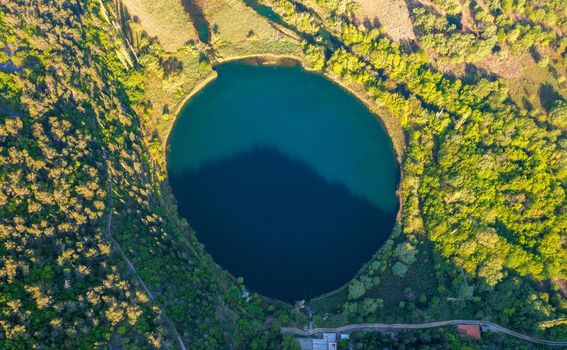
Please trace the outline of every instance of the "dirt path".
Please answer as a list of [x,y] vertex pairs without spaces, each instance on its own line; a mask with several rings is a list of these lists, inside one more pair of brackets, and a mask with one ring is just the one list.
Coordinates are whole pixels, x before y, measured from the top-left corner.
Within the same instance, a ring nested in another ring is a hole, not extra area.
[[294,327],[285,327],[281,328],[281,334],[291,334],[301,336],[310,336],[327,332],[339,332],[348,333],[356,331],[384,331],[396,329],[404,330],[411,329],[422,329],[435,328],[461,324],[470,325],[477,325],[485,327],[493,332],[506,334],[520,339],[529,342],[537,344],[558,347],[567,347],[567,342],[545,340],[531,337],[514,331],[488,321],[468,320],[447,320],[427,323],[415,324],[385,324],[381,323],[365,324],[352,324],[334,328],[316,328],[308,330],[304,330]]
[[[125,254],[119,243],[113,238],[112,233],[113,203],[112,197],[113,193],[113,186],[112,175],[110,171],[110,167],[108,165],[108,158],[106,150],[103,147],[103,157],[107,165],[107,180],[109,192],[108,207],[108,213],[106,229],[106,234],[107,238],[111,243],[115,251],[119,253],[119,254],[127,265],[129,270],[137,280],[151,300],[155,302],[155,298],[153,294],[138,274],[134,266]],[[162,308],[162,313],[161,315],[173,331],[179,344],[179,348],[183,350],[187,350],[185,345],[173,322],[166,314]]]

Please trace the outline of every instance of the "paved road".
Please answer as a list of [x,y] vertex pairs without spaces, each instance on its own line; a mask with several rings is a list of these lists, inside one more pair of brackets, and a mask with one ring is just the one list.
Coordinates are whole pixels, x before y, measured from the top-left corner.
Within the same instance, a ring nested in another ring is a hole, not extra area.
[[310,336],[327,332],[349,333],[356,331],[383,331],[397,329],[401,330],[414,329],[421,329],[434,328],[460,324],[473,325],[478,325],[483,326],[492,331],[497,333],[501,333],[521,339],[528,342],[543,345],[559,347],[567,347],[567,342],[545,340],[531,337],[511,330],[494,323],[488,321],[468,320],[449,320],[418,324],[385,324],[381,323],[365,324],[352,324],[335,328],[316,328],[308,330],[300,329],[296,327],[283,327],[280,333],[287,334],[292,334],[302,336]]

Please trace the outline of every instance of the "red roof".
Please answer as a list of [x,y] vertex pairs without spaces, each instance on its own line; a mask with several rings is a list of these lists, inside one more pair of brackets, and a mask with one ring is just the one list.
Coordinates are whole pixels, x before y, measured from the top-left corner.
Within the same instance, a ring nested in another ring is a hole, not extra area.
[[465,337],[470,337],[474,339],[479,340],[481,339],[480,329],[480,325],[458,325],[458,332],[460,336]]

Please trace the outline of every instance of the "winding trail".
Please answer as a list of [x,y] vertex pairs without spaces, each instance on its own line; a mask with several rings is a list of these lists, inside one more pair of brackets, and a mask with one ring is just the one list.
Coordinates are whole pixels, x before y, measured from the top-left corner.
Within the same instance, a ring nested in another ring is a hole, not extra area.
[[327,332],[339,332],[348,333],[356,331],[379,331],[396,330],[419,329],[424,329],[442,327],[461,324],[466,325],[478,325],[483,327],[496,333],[500,333],[515,337],[525,341],[537,344],[556,347],[567,347],[567,342],[559,341],[552,341],[540,339],[516,332],[494,323],[488,321],[468,320],[448,320],[417,324],[405,324],[401,323],[393,324],[376,323],[366,324],[351,324],[334,328],[317,328],[306,330],[300,329],[296,327],[281,327],[281,334],[289,334],[301,336],[310,336]]
[[[125,254],[119,243],[113,238],[112,233],[113,203],[112,197],[113,195],[113,186],[112,175],[110,169],[109,162],[106,150],[102,148],[104,160],[107,164],[106,168],[107,172],[107,180],[109,192],[109,197],[107,205],[108,207],[108,215],[106,229],[106,234],[107,238],[111,243],[115,251],[119,253],[122,258],[127,265],[129,270],[137,280],[151,300],[154,302],[156,301],[154,296],[137,272],[134,266]],[[173,321],[168,317],[163,309],[161,315],[174,333],[177,341],[181,350],[187,350],[187,349]]]

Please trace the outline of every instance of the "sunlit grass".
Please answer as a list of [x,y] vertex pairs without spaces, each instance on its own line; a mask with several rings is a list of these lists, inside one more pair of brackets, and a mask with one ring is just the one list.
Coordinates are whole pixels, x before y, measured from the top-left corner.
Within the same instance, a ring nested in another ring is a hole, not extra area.
[[224,60],[244,56],[268,54],[281,55],[290,55],[294,56],[301,55],[301,45],[297,37],[291,32],[284,28],[270,23],[251,8],[245,5],[243,1],[237,0],[219,0],[215,1],[208,1],[203,4],[203,11],[211,29],[212,43],[216,51],[217,58]]

